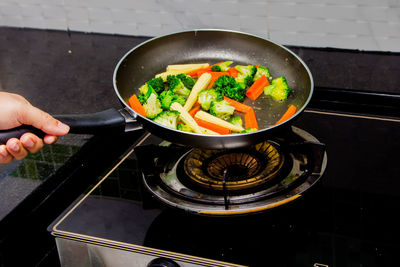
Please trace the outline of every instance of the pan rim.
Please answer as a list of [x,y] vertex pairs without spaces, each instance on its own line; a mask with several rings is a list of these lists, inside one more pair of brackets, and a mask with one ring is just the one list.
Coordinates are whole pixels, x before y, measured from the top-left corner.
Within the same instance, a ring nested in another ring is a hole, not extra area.
[[[188,33],[193,33],[196,35],[197,32],[227,32],[234,33],[251,37],[260,39],[271,43],[279,47],[289,53],[298,60],[305,69],[310,79],[310,91],[309,95],[307,99],[302,106],[296,113],[295,115],[280,124],[271,126],[267,128],[262,129],[255,132],[245,133],[238,133],[226,135],[211,135],[194,133],[188,132],[183,132],[186,134],[210,138],[225,138],[233,135],[236,136],[244,136],[251,135],[255,133],[262,133],[282,126],[289,123],[295,118],[300,115],[308,105],[313,95],[314,91],[314,82],[312,74],[310,70],[306,64],[299,56],[289,49],[281,44],[264,37],[257,35],[240,31],[235,30],[212,28],[203,28],[199,29],[195,29],[180,31],[173,32],[166,34],[158,36],[153,37],[135,46],[125,53],[121,58],[114,69],[113,76],[113,84],[114,90],[121,103],[127,108],[129,112],[135,119],[144,120],[154,124],[156,123],[150,119],[139,114],[130,107],[121,96],[118,90],[116,79],[118,71],[120,67],[126,58],[134,51],[152,41],[163,38],[179,34]],[[158,124],[156,125],[167,130],[182,133],[181,131]]]

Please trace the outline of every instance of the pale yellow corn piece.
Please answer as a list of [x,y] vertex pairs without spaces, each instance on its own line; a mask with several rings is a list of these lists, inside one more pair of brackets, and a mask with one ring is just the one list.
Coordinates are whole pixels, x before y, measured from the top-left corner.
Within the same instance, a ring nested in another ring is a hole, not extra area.
[[210,65],[207,63],[199,63],[197,64],[182,64],[168,65],[166,69],[168,71],[181,71],[182,73],[186,73],[197,70],[199,69],[208,67]]
[[164,82],[166,82],[168,74],[169,75],[176,75],[184,72],[177,70],[173,70],[175,71],[168,71],[160,73],[155,75],[155,78],[161,77],[162,78]]
[[184,108],[187,111],[189,111],[195,103],[197,99],[199,92],[207,87],[211,80],[211,74],[207,73],[203,73],[198,79],[192,89],[190,94],[185,103]]
[[220,126],[230,129],[232,131],[236,132],[240,132],[244,131],[244,128],[241,127],[228,122],[224,120],[214,116],[206,112],[202,111],[198,111],[195,116],[196,118],[201,119],[208,122],[213,123]]
[[220,135],[220,134],[209,129],[199,126],[200,130],[201,128],[202,133],[210,135]]
[[187,125],[196,133],[202,134],[203,133],[202,131],[196,122],[190,114],[184,109],[182,105],[176,102],[173,102],[170,107],[172,109],[170,110],[175,110],[179,112],[180,114],[180,119]]

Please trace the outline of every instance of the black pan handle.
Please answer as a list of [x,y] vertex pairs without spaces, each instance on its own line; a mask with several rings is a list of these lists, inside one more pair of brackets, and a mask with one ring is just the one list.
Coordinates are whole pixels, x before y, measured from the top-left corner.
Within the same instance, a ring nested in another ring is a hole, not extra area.
[[[96,113],[86,114],[57,115],[53,116],[57,119],[70,126],[70,133],[81,134],[104,134],[112,132],[122,132],[125,130],[126,122],[126,117],[121,113],[123,112],[113,108]],[[4,144],[11,138],[20,138],[25,133],[30,132],[41,138],[45,136],[44,132],[29,125],[24,125],[8,130],[0,130],[0,144]]]

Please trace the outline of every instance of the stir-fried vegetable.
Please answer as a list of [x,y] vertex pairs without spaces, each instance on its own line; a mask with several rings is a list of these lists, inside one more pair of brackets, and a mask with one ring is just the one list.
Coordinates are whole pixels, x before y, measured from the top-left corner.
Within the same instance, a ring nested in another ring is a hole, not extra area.
[[272,84],[264,88],[264,92],[265,94],[270,96],[276,100],[281,101],[286,100],[290,92],[290,89],[285,78],[285,77],[282,76],[280,77],[272,80]]
[[170,110],[166,111],[164,111],[159,114],[155,117],[153,121],[162,125],[173,129],[177,129],[177,123],[179,116],[179,112]]
[[151,94],[144,105],[143,106],[145,110],[147,118],[154,119],[157,115],[163,111],[161,107],[161,103],[157,97],[158,96],[154,93],[151,93]]
[[228,101],[223,100],[221,101],[212,101],[210,107],[210,113],[215,116],[222,119],[226,120],[230,119],[230,118],[235,110],[235,108],[230,105]]
[[[131,96],[127,102],[133,110],[157,123],[170,128],[191,133],[216,135],[220,134],[241,133],[253,132],[258,130],[258,125],[256,113],[250,105],[241,103],[247,97],[253,101],[258,99],[263,92],[274,99],[282,102],[290,95],[290,89],[284,76],[272,79],[269,70],[266,66],[252,65],[240,65],[232,66],[233,61],[225,61],[210,65],[209,63],[168,65],[165,72],[157,74],[154,78],[143,84],[139,89],[140,94]],[[291,105],[276,124],[284,122],[297,112],[297,108]]]
[[223,99],[223,96],[215,89],[205,89],[207,90],[202,90],[198,95],[198,101],[201,106],[202,109],[208,111],[210,108],[212,102],[215,101],[219,101]]

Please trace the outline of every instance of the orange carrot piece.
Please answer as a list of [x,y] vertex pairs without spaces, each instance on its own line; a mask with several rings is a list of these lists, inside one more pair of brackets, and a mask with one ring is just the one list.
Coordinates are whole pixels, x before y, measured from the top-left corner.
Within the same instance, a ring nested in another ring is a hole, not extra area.
[[229,75],[235,78],[238,76],[238,71],[237,69],[233,67],[233,68],[228,69],[228,71]]
[[227,72],[209,72],[211,75],[211,79],[209,84],[207,88],[208,89],[212,88],[213,85],[215,81],[216,80],[220,77],[224,75],[229,75],[229,73]]
[[140,102],[135,94],[134,94],[129,98],[128,102],[130,107],[139,114],[143,116],[144,117],[146,117],[146,112],[144,108]]
[[246,94],[246,96],[253,100],[256,100],[264,91],[264,87],[269,85],[269,83],[268,78],[264,75],[263,75],[255,81],[247,91]]
[[252,109],[251,107],[236,101],[225,96],[224,95],[224,100],[230,103],[231,106],[235,107],[235,110],[239,112],[246,113],[251,109]]
[[244,116],[245,120],[245,125],[246,129],[253,128],[259,130],[258,125],[255,113],[253,109],[252,108],[247,112],[246,112]]
[[197,69],[187,73],[187,75],[191,76],[192,77],[197,77],[195,76],[200,77],[204,72],[208,72],[211,71],[211,66],[208,66],[208,67]]
[[287,120],[293,116],[297,111],[297,110],[296,106],[292,105],[290,105],[287,110],[283,115],[275,124],[276,125],[281,123]]
[[201,119],[194,117],[195,120],[199,126],[210,130],[218,133],[222,135],[229,134],[231,133],[231,130],[229,129],[215,124]]
[[197,71],[197,77],[200,77],[203,73],[207,72],[211,72],[212,71],[211,67],[212,69],[212,66],[208,66],[210,67],[203,68]]
[[189,113],[192,117],[194,117],[196,113],[200,110],[200,106],[196,106],[190,110]]

